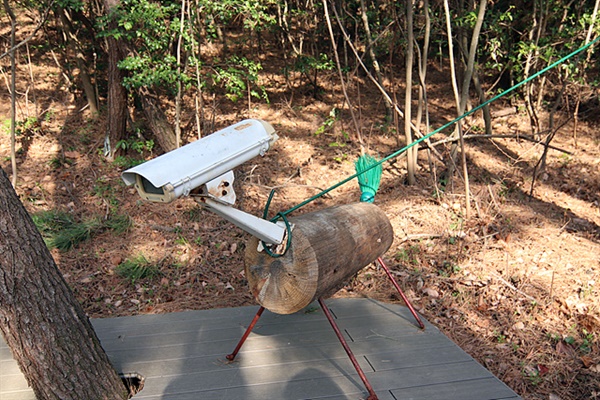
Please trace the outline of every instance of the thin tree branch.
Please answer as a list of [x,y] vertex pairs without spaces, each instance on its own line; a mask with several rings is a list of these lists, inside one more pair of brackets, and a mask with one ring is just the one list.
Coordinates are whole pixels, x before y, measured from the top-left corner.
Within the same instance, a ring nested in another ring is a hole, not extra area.
[[[346,89],[345,82],[340,62],[330,17],[328,7],[327,0],[325,0],[323,3],[325,15],[335,58],[341,85],[343,93],[348,104],[349,108],[356,131],[357,137],[361,146],[364,152],[364,145],[362,140],[362,136],[359,125],[354,112],[352,102],[351,102]],[[335,3],[334,5],[334,11],[337,16],[337,11],[335,11]]]
[[52,7],[55,1],[53,0],[45,11],[41,21],[40,22],[28,37],[19,43],[13,46],[6,52],[0,55],[0,60],[5,57],[10,55],[12,51],[14,51],[21,47],[33,39],[37,33],[43,26],[47,20]]
[[[544,141],[528,136],[518,135],[500,135],[492,134],[494,135],[482,134],[471,134],[469,135],[464,135],[463,138],[464,140],[475,139],[513,139],[518,140],[523,139],[539,145],[547,145]],[[454,142],[459,140],[459,138],[451,138],[451,137],[432,143],[432,146],[436,146],[449,143]],[[558,147],[548,144],[548,148],[554,150],[559,151],[565,154],[572,155],[573,153]]]
[[[358,53],[348,34],[344,28],[336,9],[333,8],[334,13],[344,39],[352,51],[360,65],[369,78],[381,93],[392,105],[397,114],[400,118],[404,118],[404,112],[398,107],[397,102],[393,101],[392,99],[385,89],[380,85],[364,63],[361,56]],[[431,146],[429,139],[424,141],[440,161],[443,161],[443,156],[435,148]],[[420,137],[424,136],[411,121],[411,127],[415,133]]]

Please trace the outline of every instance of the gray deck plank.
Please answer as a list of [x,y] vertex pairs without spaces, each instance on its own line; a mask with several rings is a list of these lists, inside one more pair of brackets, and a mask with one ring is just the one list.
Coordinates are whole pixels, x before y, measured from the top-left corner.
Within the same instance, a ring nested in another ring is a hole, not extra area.
[[474,379],[470,381],[453,382],[433,385],[411,387],[400,389],[395,389],[391,391],[395,398],[406,400],[419,399],[440,400],[498,400],[519,399],[514,393],[506,388],[500,388],[494,385],[493,378],[486,378]]
[[[163,399],[176,400],[199,399],[319,399],[336,400],[366,398],[365,389],[321,310],[312,305],[306,311],[290,315],[278,315],[265,312],[234,362],[229,362],[223,357],[233,349],[258,308],[244,307],[92,320],[94,327],[113,364],[120,372],[137,372],[145,377],[145,387],[134,399]],[[426,321],[426,330],[420,331],[406,308],[398,305],[380,303],[369,299],[333,299],[326,301],[359,362],[382,400],[408,399],[519,399],[517,395]],[[0,400],[34,400],[32,394],[5,344],[0,339]]]
[[[441,358],[457,361],[464,361],[471,358],[455,346],[449,344],[445,341],[428,342],[427,344],[415,343],[407,349],[390,348],[389,343],[383,340],[352,344],[353,353],[358,357],[368,355],[371,363],[376,370],[388,369],[391,365],[401,367],[410,367],[431,364]],[[262,350],[248,350],[244,348],[242,353],[237,356],[237,362],[240,368],[257,365],[265,366],[274,365],[284,366],[286,362],[293,363],[302,362],[307,363],[321,361],[325,358],[334,361],[347,358],[346,353],[337,341],[329,345],[316,347],[299,347],[277,348]],[[145,360],[127,361],[127,357],[111,357],[114,363],[123,369],[135,371],[144,368],[146,378],[160,374],[164,371],[209,371],[222,368],[223,357],[232,350],[232,345],[217,354],[203,355],[154,357],[161,360],[160,364],[156,363],[152,364]],[[148,358],[153,359],[154,352]]]

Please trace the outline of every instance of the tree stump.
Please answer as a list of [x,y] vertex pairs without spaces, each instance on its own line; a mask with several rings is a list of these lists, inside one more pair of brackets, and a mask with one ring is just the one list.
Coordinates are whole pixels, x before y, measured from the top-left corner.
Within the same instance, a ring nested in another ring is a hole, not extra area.
[[294,225],[290,247],[284,256],[276,258],[258,250],[259,239],[252,237],[247,244],[245,258],[245,269],[251,292],[259,304],[272,312],[280,314],[290,314],[302,309],[316,299],[332,295],[344,285],[345,281],[365,266],[374,261],[388,250],[393,240],[393,229],[386,215],[376,206],[370,203],[357,203],[337,206],[291,218],[289,222]]

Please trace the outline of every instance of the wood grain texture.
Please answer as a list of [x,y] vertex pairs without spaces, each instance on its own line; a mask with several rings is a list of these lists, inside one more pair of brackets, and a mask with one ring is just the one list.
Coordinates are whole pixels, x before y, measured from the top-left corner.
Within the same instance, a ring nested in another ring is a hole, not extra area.
[[259,304],[272,312],[283,314],[291,314],[303,308],[319,297],[327,297],[338,291],[351,276],[386,252],[393,241],[393,230],[387,217],[380,208],[370,203],[356,203],[332,207],[289,219],[294,226],[291,245],[284,256],[275,258],[258,249],[258,239],[254,238],[250,239],[246,247],[245,261],[246,273],[251,292]]

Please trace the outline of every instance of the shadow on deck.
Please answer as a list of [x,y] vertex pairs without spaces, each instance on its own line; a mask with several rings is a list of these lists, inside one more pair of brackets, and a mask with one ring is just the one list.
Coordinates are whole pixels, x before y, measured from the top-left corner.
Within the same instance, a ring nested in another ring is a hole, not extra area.
[[[231,352],[259,307],[255,306],[102,319],[92,321],[106,351],[118,371],[125,373],[138,373],[145,378],[144,388],[133,399],[196,400],[200,399],[249,400],[282,399],[364,399],[367,392],[320,308],[315,304],[291,316],[265,312],[234,362],[227,361],[224,356]],[[429,323],[424,331],[419,330],[409,310],[402,306],[382,303],[368,299],[331,299],[326,301],[361,366],[381,400],[419,399],[461,400],[520,399],[515,393]],[[4,342],[0,338],[0,400],[34,400],[33,395]]]

